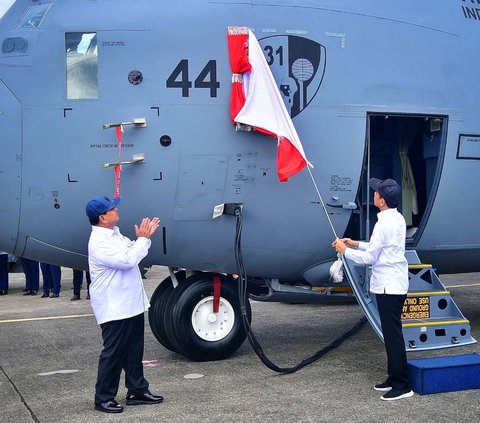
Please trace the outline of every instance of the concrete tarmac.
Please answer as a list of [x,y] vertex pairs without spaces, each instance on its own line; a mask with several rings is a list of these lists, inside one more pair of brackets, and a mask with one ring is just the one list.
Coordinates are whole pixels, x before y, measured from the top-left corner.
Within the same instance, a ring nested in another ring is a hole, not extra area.
[[[412,398],[391,402],[380,401],[381,393],[374,391],[373,385],[385,379],[386,358],[383,345],[367,323],[359,332],[315,363],[294,374],[281,376],[265,367],[255,354],[247,340],[230,359],[214,362],[193,362],[160,346],[151,332],[146,317],[145,374],[153,393],[163,395],[165,400],[163,404],[126,407],[122,414],[106,414],[94,410],[93,401],[98,359],[102,346],[101,334],[93,316],[84,286],[81,300],[71,302],[72,270],[62,268],[62,290],[59,298],[40,298],[41,294],[36,296],[23,296],[24,274],[10,274],[9,294],[0,298],[0,423],[107,422],[296,422],[467,422],[478,421],[480,414],[480,390],[470,390],[428,395],[415,394]],[[315,352],[352,327],[363,315],[357,304],[339,305],[261,303],[253,302],[252,306],[254,330],[269,358],[280,366],[291,366]],[[480,273],[440,276],[465,316],[470,319],[474,338],[480,339]],[[409,358],[417,358],[472,353],[480,353],[480,344],[471,346],[430,352],[409,353]],[[156,265],[146,274],[145,287],[150,296],[160,280],[168,274],[165,268]],[[126,392],[122,375],[117,400],[124,405]]]

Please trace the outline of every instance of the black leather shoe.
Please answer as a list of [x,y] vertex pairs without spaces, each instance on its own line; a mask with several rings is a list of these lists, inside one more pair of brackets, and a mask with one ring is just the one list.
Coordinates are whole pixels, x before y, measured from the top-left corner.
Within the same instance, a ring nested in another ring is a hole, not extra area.
[[54,293],[50,295],[50,298],[59,298],[59,294],[56,294]]
[[31,295],[32,290],[31,292],[30,290],[25,292],[22,294],[25,296]]
[[126,405],[130,405],[151,404],[157,404],[162,402],[163,401],[163,397],[154,395],[147,391],[147,392],[140,394],[127,394],[126,401]]
[[43,298],[49,298],[49,293],[42,293],[44,294],[40,297]]
[[8,290],[2,290],[4,289],[0,290],[0,296],[6,295],[8,294]]
[[123,411],[124,410],[123,406],[119,405],[115,400],[111,400],[111,401],[104,402],[97,404],[95,404],[95,410],[100,411],[107,413],[119,413]]
[[80,299],[80,295],[78,295],[74,294],[71,299],[71,301],[81,300]]
[[30,290],[30,295],[35,296],[33,295],[37,295],[37,291],[33,290],[31,292]]

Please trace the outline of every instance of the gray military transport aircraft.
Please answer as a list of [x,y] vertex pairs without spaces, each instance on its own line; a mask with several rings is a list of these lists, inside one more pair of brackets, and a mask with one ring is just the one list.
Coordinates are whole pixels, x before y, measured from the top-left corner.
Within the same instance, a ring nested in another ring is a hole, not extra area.
[[[142,266],[168,265],[172,276],[161,282],[152,297],[149,318],[153,333],[165,347],[198,361],[229,357],[246,337],[240,313],[251,315],[248,303],[241,309],[235,274],[248,275],[247,295],[259,301],[315,301],[355,296],[381,338],[374,298],[368,294],[368,270],[345,262],[345,282],[332,284],[328,270],[336,258],[331,245],[334,234],[367,240],[377,216],[367,182],[370,177],[393,178],[402,183],[403,195],[401,210],[408,224],[407,244],[411,283],[403,314],[406,346],[409,351],[474,343],[468,321],[456,307],[435,272],[468,272],[480,270],[480,226],[477,222],[480,205],[480,117],[478,79],[480,72],[480,0],[421,1],[369,0],[199,0],[166,2],[146,0],[17,0],[0,21],[0,250],[72,268],[86,268],[89,225],[84,212],[87,200],[100,193],[111,197],[122,185],[121,226],[126,235],[134,237],[133,226],[142,216],[160,216],[161,228]],[[276,171],[277,141],[257,131],[234,130],[229,113],[232,79],[227,41],[227,26],[249,27],[258,40],[313,169],[309,169],[318,185],[319,197],[306,168],[280,183]]]

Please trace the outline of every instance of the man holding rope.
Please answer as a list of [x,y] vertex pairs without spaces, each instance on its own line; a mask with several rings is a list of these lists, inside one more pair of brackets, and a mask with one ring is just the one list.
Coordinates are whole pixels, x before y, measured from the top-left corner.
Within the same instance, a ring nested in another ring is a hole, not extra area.
[[349,238],[336,239],[332,244],[336,251],[358,264],[372,265],[372,269],[370,281],[370,292],[375,293],[382,329],[387,356],[387,368],[388,376],[385,382],[374,386],[375,390],[385,392],[380,399],[390,401],[413,396],[408,377],[407,360],[401,322],[401,315],[409,284],[408,273],[408,265],[405,255],[406,224],[404,217],[396,210],[401,198],[401,188],[396,181],[391,179],[381,180],[373,177],[369,182],[369,186],[375,191],[374,198],[374,204],[380,211],[369,242],[354,241]]

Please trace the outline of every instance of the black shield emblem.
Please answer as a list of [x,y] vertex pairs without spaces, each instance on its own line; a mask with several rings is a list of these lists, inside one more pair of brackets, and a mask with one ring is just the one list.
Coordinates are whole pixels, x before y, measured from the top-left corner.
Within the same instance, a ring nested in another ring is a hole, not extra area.
[[260,39],[259,42],[262,48],[273,75],[278,85],[286,106],[292,118],[296,116],[306,108],[316,95],[324,78],[326,66],[326,48],[321,44],[306,38],[290,35],[279,35]]

